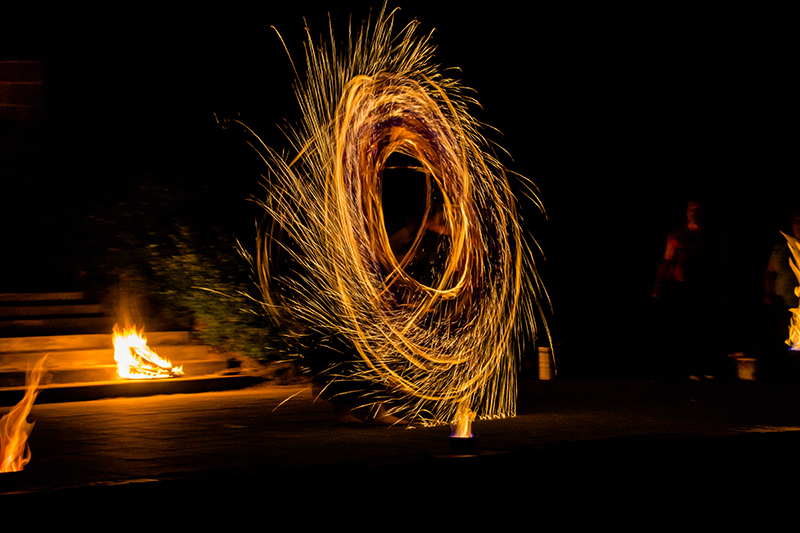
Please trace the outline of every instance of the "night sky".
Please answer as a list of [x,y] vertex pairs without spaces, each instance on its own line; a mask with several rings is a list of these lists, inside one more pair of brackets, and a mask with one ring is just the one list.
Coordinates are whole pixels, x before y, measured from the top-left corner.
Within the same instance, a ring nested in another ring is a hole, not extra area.
[[[499,130],[486,135],[510,153],[504,164],[537,184],[548,219],[524,203],[525,219],[547,255],[541,271],[553,299],[555,336],[567,338],[580,329],[584,349],[615,344],[620,335],[654,343],[631,331],[641,320],[668,230],[682,223],[686,200],[699,194],[711,205],[715,225],[731,244],[728,277],[738,305],[758,300],[765,261],[798,195],[797,10],[791,3],[569,2],[533,2],[526,6],[500,0],[479,9],[463,9],[464,2],[399,1],[398,26],[416,17],[424,34],[435,28],[436,60],[477,91],[479,119]],[[244,199],[259,192],[257,173],[235,133],[222,131],[213,117],[241,118],[275,147],[286,146],[276,125],[300,119],[292,94],[292,70],[280,40],[270,26],[278,28],[297,64],[302,59],[303,16],[315,35],[326,36],[329,9],[335,33],[344,37],[351,12],[356,25],[380,3],[359,1],[346,3],[263,2],[245,7],[212,3],[175,4],[109,3],[99,11],[64,5],[22,3],[2,15],[2,59],[32,59],[45,61],[47,153],[38,154],[34,183],[12,187],[2,178],[6,208],[13,206],[15,220],[41,217],[40,211],[86,212],[104,201],[117,201],[137,179],[168,180],[208,191],[220,204],[207,215],[222,218],[241,240],[249,239],[253,210]],[[68,239],[69,228],[61,227],[58,240]]]

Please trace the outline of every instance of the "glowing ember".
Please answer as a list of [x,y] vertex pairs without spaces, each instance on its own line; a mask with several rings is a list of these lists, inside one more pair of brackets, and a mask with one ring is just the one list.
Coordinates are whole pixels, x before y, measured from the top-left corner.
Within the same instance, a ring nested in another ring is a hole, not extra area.
[[471,409],[461,406],[457,412],[456,419],[451,424],[451,438],[470,438],[474,436],[471,430],[471,426],[472,422],[475,418],[475,414]]
[[[790,333],[789,339],[786,340],[786,344],[790,346],[790,350],[800,351],[800,308],[791,308],[792,316],[789,329]],[[800,242],[796,239],[788,235],[784,234],[793,257],[789,261],[790,265],[800,284]],[[796,296],[800,296],[800,285],[794,291]]]
[[26,390],[23,399],[7,414],[0,419],[0,472],[4,473],[21,471],[30,460],[31,454],[28,440],[35,423],[28,423],[26,419],[38,393],[37,388],[44,373],[43,365],[46,355],[35,364],[33,369],[27,376]]
[[135,326],[121,330],[115,324],[113,334],[113,339],[118,377],[126,379],[148,379],[172,377],[183,375],[182,366],[175,367],[167,360],[160,357],[146,345],[146,339],[143,335],[143,328],[138,333]]

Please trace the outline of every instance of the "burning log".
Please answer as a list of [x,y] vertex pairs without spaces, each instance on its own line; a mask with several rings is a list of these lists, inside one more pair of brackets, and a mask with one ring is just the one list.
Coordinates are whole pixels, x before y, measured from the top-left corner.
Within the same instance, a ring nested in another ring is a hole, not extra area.
[[117,324],[114,327],[113,340],[117,365],[117,373],[120,378],[127,379],[148,379],[176,377],[184,374],[182,366],[174,366],[167,360],[161,357],[147,346],[146,339],[143,335],[143,329],[138,332],[134,326],[120,330]]
[[31,454],[28,439],[35,424],[27,422],[27,417],[38,393],[37,389],[44,374],[43,366],[46,355],[38,361],[27,375],[26,380],[26,389],[23,399],[11,409],[11,411],[0,419],[0,472],[4,473],[21,471],[31,458]]

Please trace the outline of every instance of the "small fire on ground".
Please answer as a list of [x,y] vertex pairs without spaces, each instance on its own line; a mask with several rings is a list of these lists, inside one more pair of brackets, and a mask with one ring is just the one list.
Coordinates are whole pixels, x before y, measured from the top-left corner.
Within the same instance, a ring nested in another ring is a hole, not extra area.
[[161,357],[147,346],[146,339],[143,335],[144,328],[137,332],[135,325],[121,330],[116,324],[113,331],[113,341],[115,353],[114,357],[117,364],[117,373],[120,378],[127,379],[154,379],[180,376],[184,374],[182,366],[174,366],[167,360]]
[[47,354],[35,364],[33,368],[26,376],[26,389],[22,400],[0,419],[0,472],[4,473],[21,471],[31,458],[31,454],[28,439],[35,424],[27,422],[27,417],[38,393],[38,385],[47,372],[42,368]]
[[458,409],[455,420],[451,424],[451,438],[471,438],[474,436],[471,430],[472,423],[475,418],[475,413],[470,409],[462,405]]

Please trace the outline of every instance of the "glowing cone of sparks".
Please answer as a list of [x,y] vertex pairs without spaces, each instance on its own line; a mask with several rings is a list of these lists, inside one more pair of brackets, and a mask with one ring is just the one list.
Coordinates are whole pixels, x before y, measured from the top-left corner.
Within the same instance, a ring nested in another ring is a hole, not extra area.
[[120,330],[116,323],[113,332],[113,340],[118,376],[125,379],[147,379],[183,376],[182,366],[175,367],[167,360],[161,357],[147,346],[146,339],[143,335],[143,329],[138,332],[134,326]]
[[43,356],[34,366],[32,371],[28,373],[26,381],[26,389],[23,399],[7,414],[0,419],[0,463],[0,472],[4,473],[20,471],[30,461],[31,455],[28,439],[35,424],[27,422],[27,417],[38,393],[37,389],[44,374],[43,365],[47,356]]

